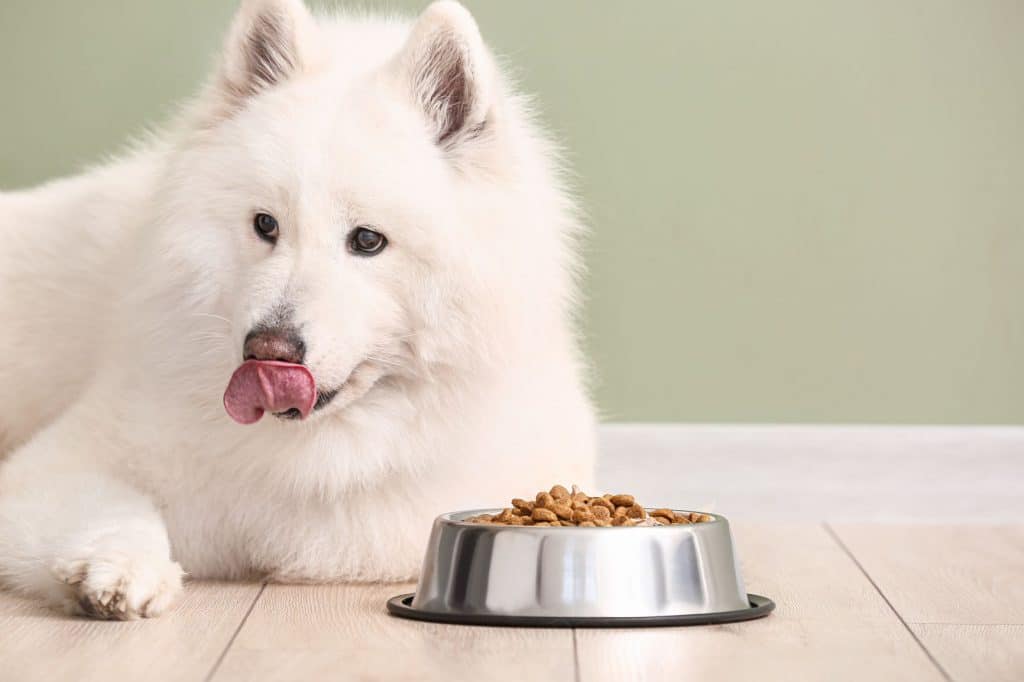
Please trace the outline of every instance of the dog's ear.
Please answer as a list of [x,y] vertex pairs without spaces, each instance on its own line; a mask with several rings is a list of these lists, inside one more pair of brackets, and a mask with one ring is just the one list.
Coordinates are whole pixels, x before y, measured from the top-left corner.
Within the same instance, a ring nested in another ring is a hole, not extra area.
[[243,100],[286,80],[301,70],[305,65],[314,22],[301,0],[243,0],[229,30],[222,59],[218,86],[231,98]]
[[491,109],[495,75],[494,67],[473,17],[463,6],[453,0],[440,0],[430,5],[417,20],[399,57],[402,76],[410,87],[416,103],[425,114],[436,143],[446,150],[454,149],[468,139],[480,135],[487,125]]

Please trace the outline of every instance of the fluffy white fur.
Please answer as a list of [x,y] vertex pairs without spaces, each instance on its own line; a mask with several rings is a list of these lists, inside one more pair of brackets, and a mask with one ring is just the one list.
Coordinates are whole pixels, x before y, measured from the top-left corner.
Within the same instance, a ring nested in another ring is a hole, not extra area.
[[[556,482],[590,484],[593,416],[581,382],[581,366],[572,320],[580,223],[561,182],[556,156],[486,49],[469,13],[455,2],[435,2],[415,22],[363,17],[313,18],[298,0],[246,0],[233,23],[220,66],[202,93],[167,131],[130,155],[85,174],[0,198],[0,584],[89,615],[120,618],[156,615],[174,600],[183,576],[309,581],[406,579],[415,575],[433,515],[446,510],[483,507]],[[230,421],[220,402],[249,330],[283,305],[292,311],[308,349],[306,363],[320,386],[343,386],[337,399],[302,422],[267,417],[245,427]],[[356,225],[370,225],[387,235],[389,247],[375,258],[357,258],[346,249],[346,235]],[[258,210],[277,216],[282,234],[274,247],[256,237],[251,221]]]

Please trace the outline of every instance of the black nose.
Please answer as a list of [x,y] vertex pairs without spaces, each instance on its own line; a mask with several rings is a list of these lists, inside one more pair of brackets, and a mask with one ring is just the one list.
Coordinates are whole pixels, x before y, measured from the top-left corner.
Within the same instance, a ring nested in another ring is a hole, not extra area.
[[303,362],[305,354],[305,344],[294,329],[284,328],[261,328],[251,331],[246,337],[243,348],[244,359],[280,361],[298,364]]

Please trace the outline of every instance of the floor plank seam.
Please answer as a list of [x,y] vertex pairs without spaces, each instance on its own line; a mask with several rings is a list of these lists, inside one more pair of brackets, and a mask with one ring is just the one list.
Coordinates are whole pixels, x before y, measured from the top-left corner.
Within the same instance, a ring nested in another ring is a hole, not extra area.
[[264,581],[261,585],[259,590],[234,631],[217,659],[204,679],[204,682],[210,682],[218,670],[222,663],[261,597],[264,592],[268,581]]
[[581,675],[579,661],[578,643],[577,634],[577,629],[573,627],[572,632],[573,654],[574,673],[573,676],[574,682],[581,682]]
[[1024,623],[988,622],[964,622],[942,621],[908,621],[909,625],[936,626],[965,627],[1015,627],[1024,627]]
[[908,624],[864,567],[835,531],[828,522],[821,524],[825,530],[856,566],[872,586],[906,630],[947,682],[954,682],[952,677]]

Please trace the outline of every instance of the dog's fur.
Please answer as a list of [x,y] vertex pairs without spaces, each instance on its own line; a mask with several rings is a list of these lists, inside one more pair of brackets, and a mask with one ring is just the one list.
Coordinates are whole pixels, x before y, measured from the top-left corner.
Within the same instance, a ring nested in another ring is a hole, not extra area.
[[[554,482],[590,484],[593,422],[572,322],[580,222],[561,181],[557,157],[490,56],[468,11],[452,1],[432,4],[414,23],[364,17],[313,18],[299,0],[246,0],[234,20],[219,67],[204,90],[170,127],[129,155],[83,175],[0,198],[0,584],[97,617],[153,616],[166,608],[180,588],[182,569],[193,576],[301,581],[406,579],[415,576],[433,515],[446,510],[487,506]],[[302,422],[268,416],[246,427],[229,420],[220,402],[248,330],[285,316],[300,330],[317,386],[342,387],[337,399]],[[346,235],[357,225],[372,225],[390,240],[381,255],[363,259],[346,250]],[[274,213],[282,230],[276,246],[260,240],[253,230],[253,214]]]

